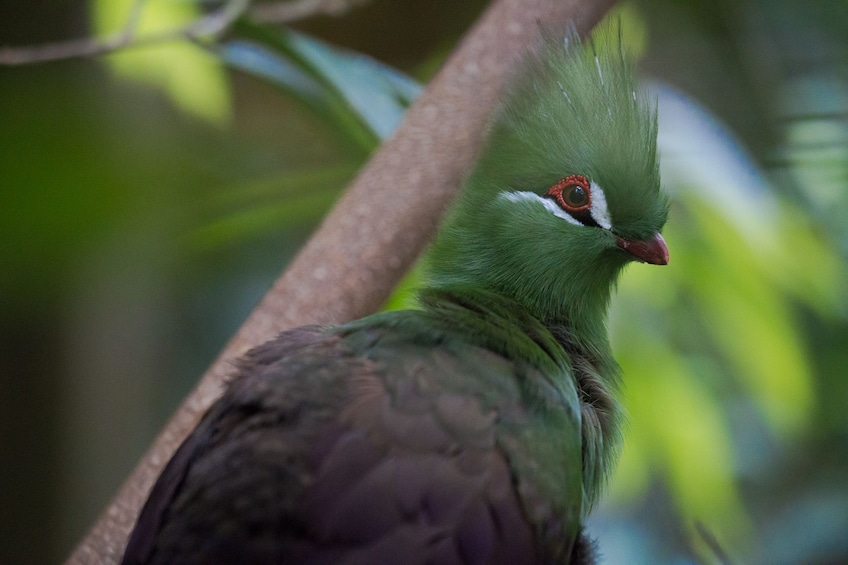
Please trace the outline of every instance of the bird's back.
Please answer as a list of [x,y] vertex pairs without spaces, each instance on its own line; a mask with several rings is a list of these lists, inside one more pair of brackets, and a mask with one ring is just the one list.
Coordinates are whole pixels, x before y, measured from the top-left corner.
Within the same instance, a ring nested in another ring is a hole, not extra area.
[[[543,563],[571,549],[580,510],[579,492],[562,498],[569,506],[565,509],[554,502],[545,481],[557,483],[556,488],[580,489],[579,447],[557,455],[548,470],[533,449],[562,449],[557,437],[542,443],[532,436],[545,433],[539,421],[552,419],[527,403],[525,380],[539,377],[536,369],[456,337],[463,331],[440,331],[424,313],[410,311],[346,329],[301,328],[284,333],[245,356],[223,398],[216,403],[165,469],[142,512],[123,563],[511,563]],[[573,439],[578,423],[561,434]],[[562,421],[571,423],[573,414],[566,408]]]

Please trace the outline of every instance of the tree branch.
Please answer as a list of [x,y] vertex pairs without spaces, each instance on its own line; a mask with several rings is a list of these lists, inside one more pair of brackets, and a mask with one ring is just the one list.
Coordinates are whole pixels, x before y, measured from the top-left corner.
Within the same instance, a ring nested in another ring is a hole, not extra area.
[[175,41],[214,38],[228,29],[236,19],[246,12],[257,21],[272,23],[289,23],[311,17],[318,14],[339,15],[368,0],[292,0],[288,2],[270,2],[258,5],[248,10],[251,0],[230,0],[224,3],[220,9],[194,20],[186,25],[138,37],[138,28],[146,0],[134,0],[123,28],[119,33],[103,38],[83,38],[34,46],[18,47],[0,47],[0,65],[14,66],[102,55],[119,50]]
[[335,16],[343,15],[358,4],[364,4],[370,0],[296,0],[288,2],[268,2],[252,7],[249,14],[255,21],[267,23],[289,23],[305,19],[319,14]]
[[248,9],[251,0],[229,0],[219,9],[194,20],[187,25],[161,31],[138,37],[138,26],[147,0],[135,0],[122,30],[116,34],[102,38],[86,38],[26,47],[0,47],[0,65],[21,65],[100,55],[123,49],[134,48],[173,41],[202,39],[216,36],[223,32],[240,16]]
[[378,308],[426,244],[475,159],[482,142],[485,125],[506,81],[527,53],[538,48],[542,40],[539,25],[561,30],[571,20],[580,32],[587,32],[612,4],[614,0],[497,0],[491,5],[411,108],[393,137],[378,150],[330,212],[323,223],[256,308],[177,411],[96,524],[70,558],[71,564],[97,564],[118,562],[141,505],[166,462],[221,391],[223,379],[229,374],[232,360],[287,328],[308,323],[338,323],[364,316]]

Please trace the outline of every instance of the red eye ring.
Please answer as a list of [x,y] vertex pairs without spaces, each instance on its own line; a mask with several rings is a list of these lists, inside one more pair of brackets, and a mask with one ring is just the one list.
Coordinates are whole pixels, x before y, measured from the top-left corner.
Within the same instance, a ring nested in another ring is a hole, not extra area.
[[591,189],[590,184],[587,178],[581,175],[571,175],[560,180],[548,189],[547,195],[553,197],[559,206],[565,210],[571,212],[577,212],[588,210],[591,206]]

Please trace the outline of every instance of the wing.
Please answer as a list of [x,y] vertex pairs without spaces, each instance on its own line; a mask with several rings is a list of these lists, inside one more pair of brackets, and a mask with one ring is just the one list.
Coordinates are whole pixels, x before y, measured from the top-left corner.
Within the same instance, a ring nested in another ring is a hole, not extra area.
[[202,474],[209,464],[220,459],[237,445],[238,424],[247,425],[256,420],[256,416],[273,411],[276,398],[272,395],[265,399],[259,397],[272,384],[266,377],[270,367],[281,362],[298,353],[305,357],[321,355],[320,347],[322,334],[320,328],[306,327],[283,333],[278,338],[251,351],[238,365],[239,370],[227,392],[213,405],[194,430],[177,450],[163,470],[150,492],[130,536],[122,561],[122,565],[133,565],[152,562],[157,550],[174,543],[164,538],[169,530],[173,530],[180,517],[175,517],[175,508],[183,505],[186,492],[194,489],[197,474]]
[[498,406],[457,389],[445,390],[444,379],[463,369],[451,355],[425,348],[402,350],[390,348],[370,357],[355,354],[341,339],[314,328],[294,330],[250,353],[228,389],[174,456],[152,491],[129,542],[124,564],[159,563],[440,563],[536,563],[543,559],[535,526],[528,520],[509,462],[498,443]]

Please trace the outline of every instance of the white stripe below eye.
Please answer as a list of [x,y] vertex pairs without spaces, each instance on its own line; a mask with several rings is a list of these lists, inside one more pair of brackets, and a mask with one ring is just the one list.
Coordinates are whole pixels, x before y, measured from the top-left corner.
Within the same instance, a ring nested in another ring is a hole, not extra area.
[[[572,224],[580,226],[585,226],[562,209],[550,199],[544,198],[534,192],[524,191],[513,191],[509,192],[505,191],[500,193],[500,196],[512,202],[527,201],[538,202],[554,215]],[[606,210],[606,204],[604,200],[604,210]]]
[[600,186],[594,182],[590,182],[592,203],[590,209],[590,213],[592,217],[599,226],[607,230],[611,229],[612,225],[604,193]]

